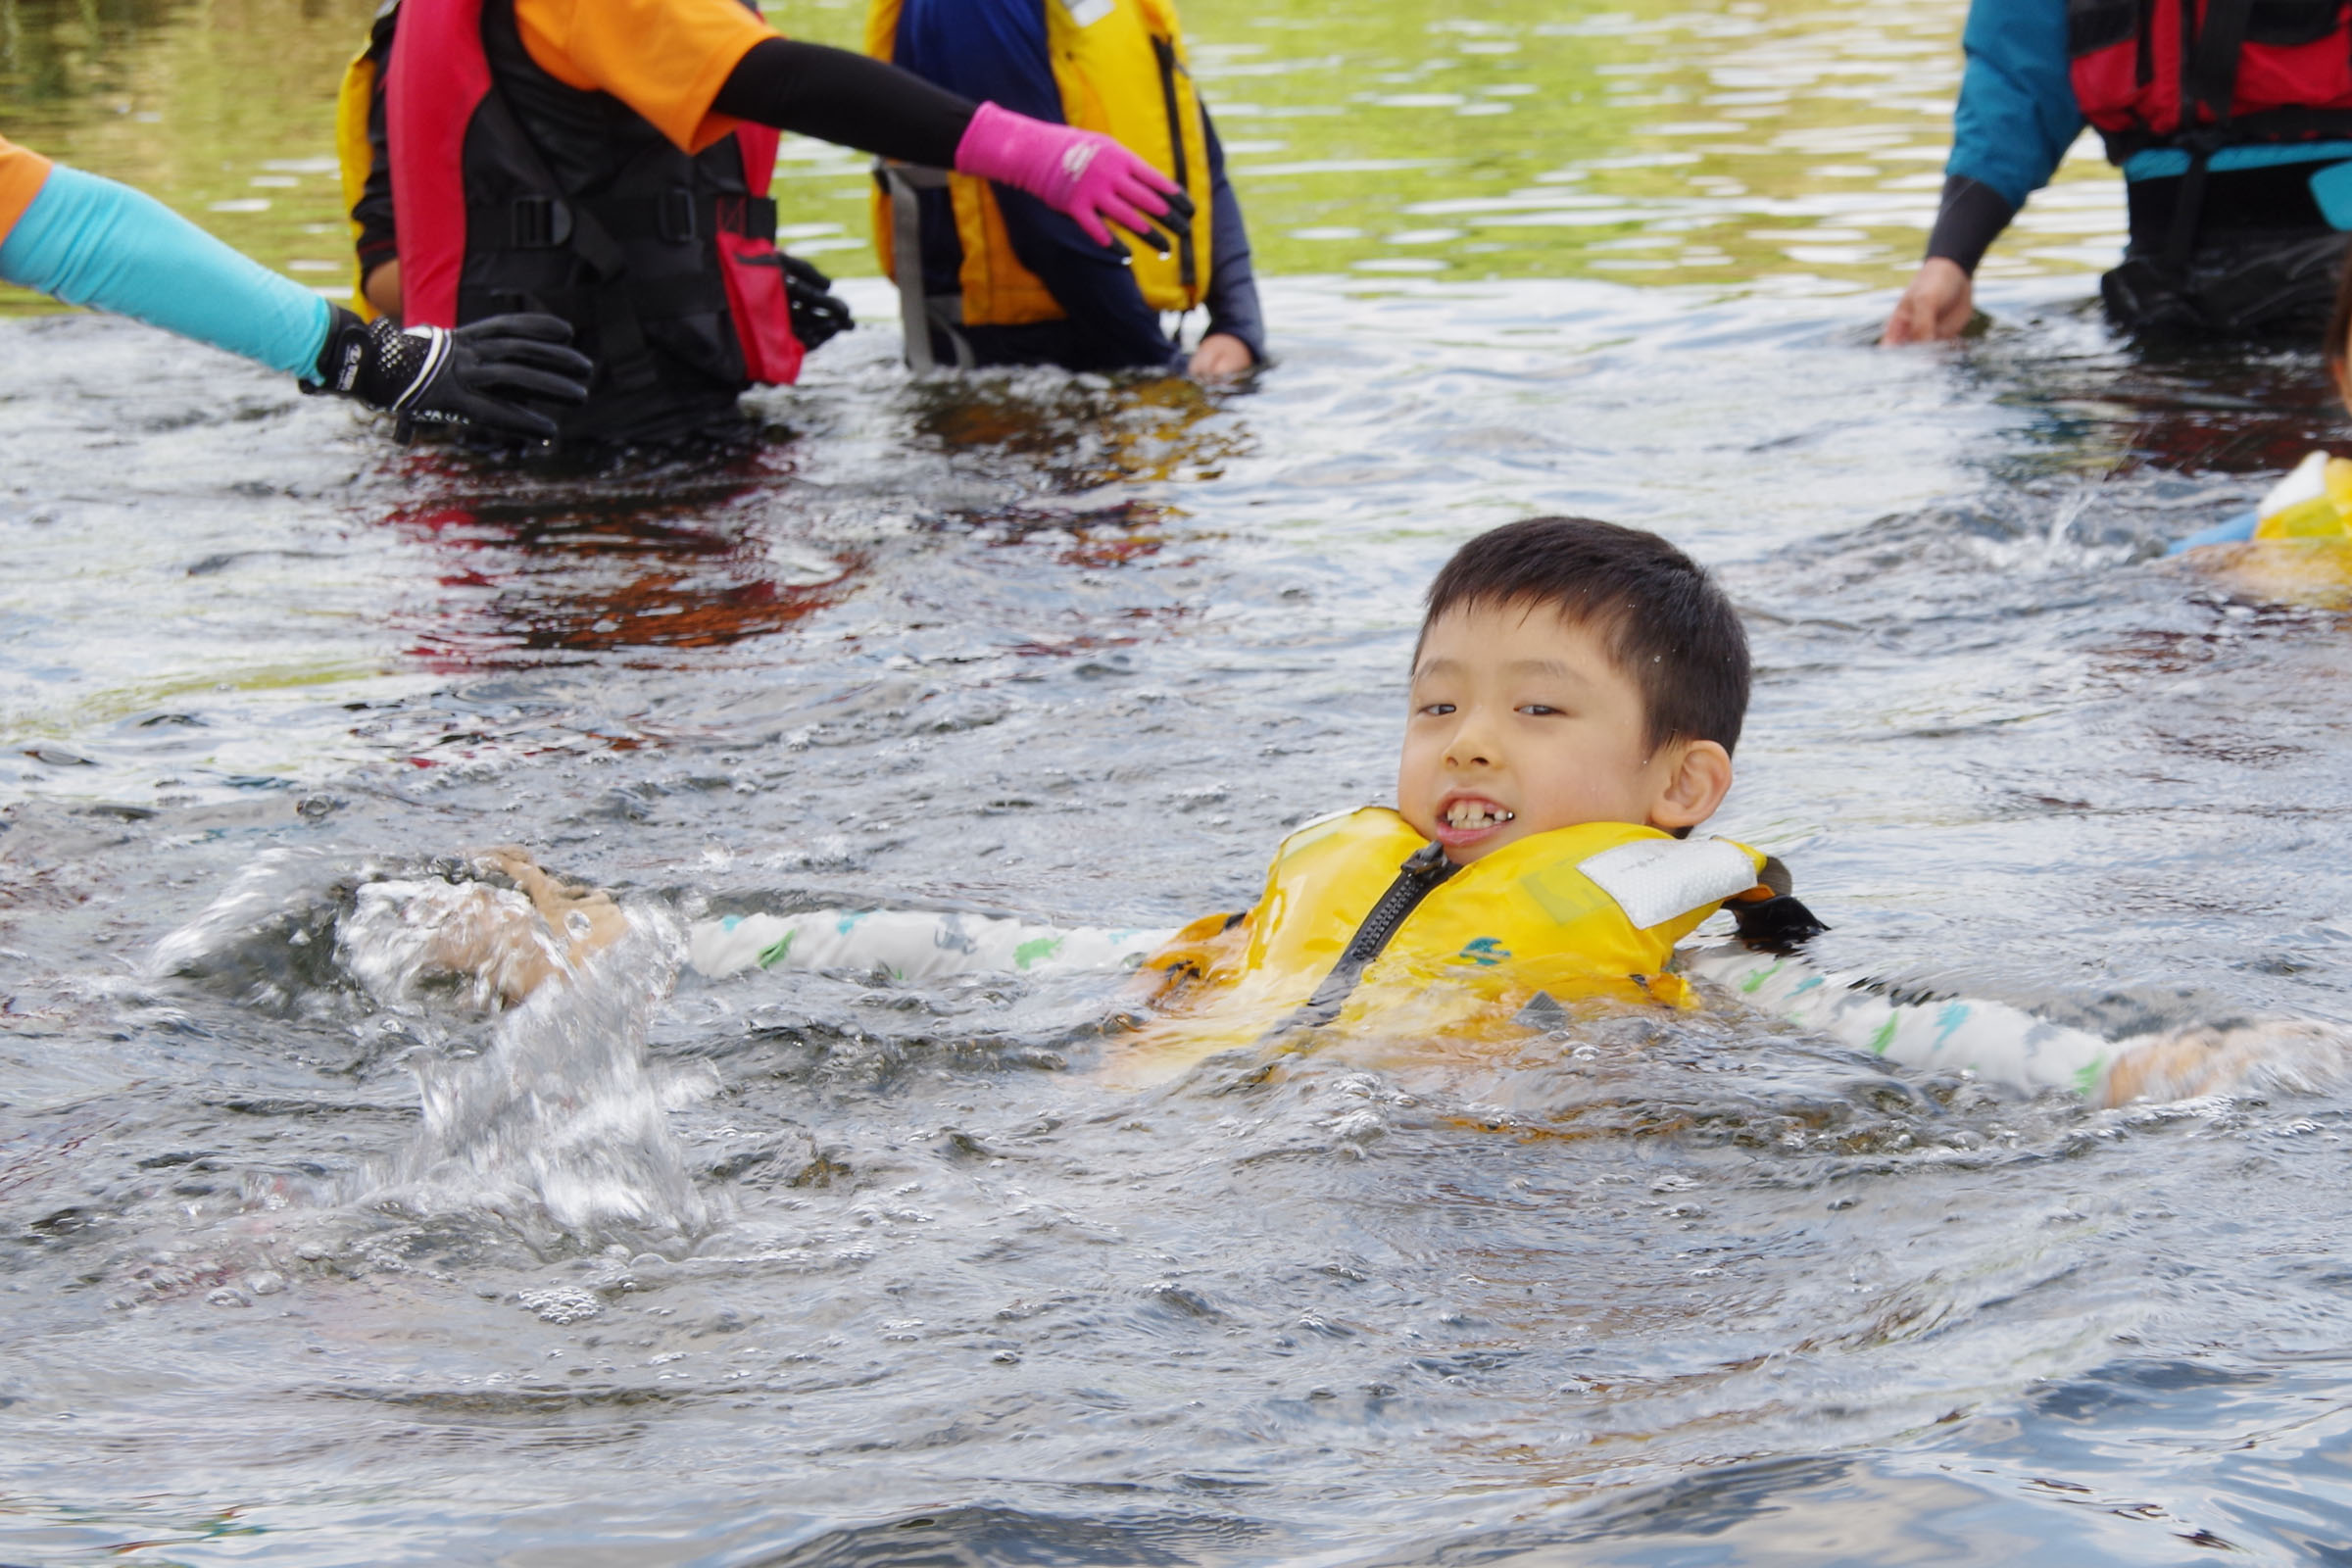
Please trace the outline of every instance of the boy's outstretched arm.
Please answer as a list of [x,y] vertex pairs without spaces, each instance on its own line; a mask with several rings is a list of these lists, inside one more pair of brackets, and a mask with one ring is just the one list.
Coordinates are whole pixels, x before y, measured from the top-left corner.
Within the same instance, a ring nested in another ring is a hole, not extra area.
[[2265,1084],[2311,1089],[2352,1078],[2352,1031],[2317,1021],[2270,1018],[2227,1027],[2192,1025],[2114,1039],[2051,1021],[2004,1003],[1954,996],[1919,998],[1862,975],[1825,971],[1801,956],[1753,952],[1735,942],[1691,952],[1684,962],[1687,972],[1705,978],[1765,1011],[1903,1067],[1962,1071],[2030,1092],[2052,1088],[2072,1090],[2096,1107],[2239,1092]]

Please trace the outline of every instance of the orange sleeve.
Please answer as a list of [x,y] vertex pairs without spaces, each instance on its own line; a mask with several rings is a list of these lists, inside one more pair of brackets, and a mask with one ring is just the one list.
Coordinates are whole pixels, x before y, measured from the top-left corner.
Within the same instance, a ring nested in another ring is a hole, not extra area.
[[603,90],[621,100],[688,154],[700,152],[732,131],[738,122],[712,113],[710,105],[729,74],[755,45],[775,34],[758,15],[737,0],[515,0],[518,30],[533,61],[557,79],[582,90]]
[[52,167],[50,161],[0,136],[0,242],[4,240],[44,185]]

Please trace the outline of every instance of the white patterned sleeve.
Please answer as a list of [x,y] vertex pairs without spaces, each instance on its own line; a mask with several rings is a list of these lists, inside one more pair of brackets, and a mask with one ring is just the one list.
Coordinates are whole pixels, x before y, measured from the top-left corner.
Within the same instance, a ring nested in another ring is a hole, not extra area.
[[1768,1014],[1829,1036],[1849,1047],[1907,1067],[1973,1071],[1980,1077],[2031,1091],[2059,1086],[2097,1100],[2103,1094],[2103,1078],[2117,1052],[2116,1044],[2089,1032],[2054,1023],[2002,1003],[1956,997],[1915,1002],[1890,1001],[1886,987],[1864,976],[1825,971],[1798,957],[1753,952],[1735,942],[1687,951],[1680,959],[1684,972],[1718,985]]
[[1130,971],[1173,934],[1162,930],[1083,927],[1061,928],[1004,917],[913,910],[827,910],[786,915],[760,913],[695,922],[688,936],[692,967],[708,978],[719,978],[753,968],[879,970],[903,982],[961,973],[1052,974]]

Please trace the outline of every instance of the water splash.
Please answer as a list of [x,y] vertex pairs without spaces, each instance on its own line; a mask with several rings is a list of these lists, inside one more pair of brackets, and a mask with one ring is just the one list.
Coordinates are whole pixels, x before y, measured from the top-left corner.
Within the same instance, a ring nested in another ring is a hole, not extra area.
[[[423,1050],[410,1057],[420,1091],[422,1126],[366,1201],[427,1214],[493,1212],[544,1251],[565,1243],[649,1245],[690,1237],[708,1226],[711,1210],[691,1180],[666,1113],[716,1087],[710,1074],[662,1071],[648,1064],[645,1043],[655,1010],[666,997],[684,954],[684,934],[674,915],[654,906],[630,906],[627,936],[587,961],[569,967],[499,1017],[488,1047],[476,1055]],[[385,914],[347,930],[342,947],[352,967],[402,994],[436,969],[431,914],[454,906],[462,918],[506,918],[514,894],[442,886],[385,893],[369,903]],[[468,982],[478,995],[495,988],[495,979],[478,975]]]
[[280,846],[263,851],[238,871],[225,890],[193,919],[160,939],[143,968],[151,979],[185,978],[229,995],[241,1004],[280,1016],[318,1009],[339,989],[334,936],[339,910],[328,860],[318,851]]
[[[511,889],[430,875],[385,876],[385,866],[337,864],[315,851],[274,850],[258,857],[203,913],[158,942],[147,970],[227,988],[239,1002],[284,1015],[320,1011],[322,997],[369,1009],[363,1033],[402,1044],[419,1090],[421,1123],[412,1143],[339,1195],[350,1201],[436,1218],[491,1213],[539,1250],[625,1242],[635,1249],[694,1236],[711,1221],[666,1120],[670,1110],[705,1097],[715,1084],[709,1067],[677,1072],[647,1061],[648,1029],[685,956],[685,934],[674,912],[648,904],[626,906],[626,935],[591,959],[572,964],[522,895]],[[519,977],[541,965],[555,977],[531,991]]]

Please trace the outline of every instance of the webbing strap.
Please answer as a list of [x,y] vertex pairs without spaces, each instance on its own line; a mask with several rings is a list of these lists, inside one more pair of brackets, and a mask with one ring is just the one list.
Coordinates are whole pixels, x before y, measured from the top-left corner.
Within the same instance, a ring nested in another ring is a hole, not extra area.
[[2199,104],[2211,110],[2217,124],[2227,122],[2231,115],[2235,85],[2251,9],[2251,0],[2207,0],[2187,81],[2189,103],[2184,106],[2184,122]]
[[[2180,139],[2190,152],[2190,167],[2183,177],[2167,245],[2167,261],[2176,268],[2184,268],[2193,252],[2201,220],[2211,157],[2226,141],[2252,0],[2208,0],[2189,59],[2183,65],[2180,122],[2193,127],[2198,109],[2208,109],[2214,118],[2211,127],[2193,128]],[[2191,14],[2190,6],[2182,5],[2184,19]]]
[[977,361],[960,330],[960,299],[940,302],[928,298],[922,261],[920,191],[948,189],[948,172],[934,168],[878,159],[874,168],[891,203],[893,280],[898,289],[906,364],[917,374],[929,373],[938,368],[931,335],[935,326],[946,336],[956,352],[957,369],[971,369]]

